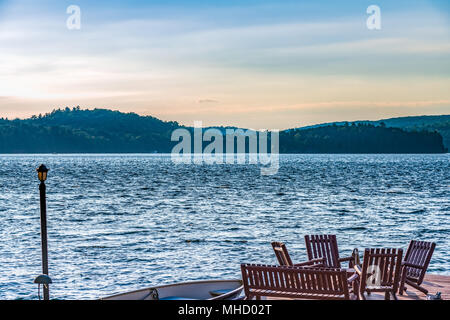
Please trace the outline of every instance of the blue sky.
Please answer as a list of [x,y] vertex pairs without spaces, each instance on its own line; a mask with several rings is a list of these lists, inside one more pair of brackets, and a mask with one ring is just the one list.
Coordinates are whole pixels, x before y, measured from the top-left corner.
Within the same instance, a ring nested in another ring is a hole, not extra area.
[[[166,120],[176,120],[189,125],[199,119],[207,125],[235,125],[256,128],[284,128],[321,122],[380,118],[393,116],[450,113],[450,38],[449,5],[447,1],[229,1],[0,1],[0,117],[25,117],[61,106],[102,107],[153,115]],[[81,8],[81,30],[66,29],[66,8],[73,3]],[[375,3],[381,8],[382,30],[368,30],[366,7]]]

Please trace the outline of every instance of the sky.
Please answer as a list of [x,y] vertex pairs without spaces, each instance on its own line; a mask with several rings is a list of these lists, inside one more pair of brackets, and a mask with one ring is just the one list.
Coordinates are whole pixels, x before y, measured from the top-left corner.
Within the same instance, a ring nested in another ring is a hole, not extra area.
[[[372,120],[401,116],[432,114],[450,114],[450,6],[447,1],[378,1],[209,0],[110,1],[44,1],[0,0],[0,117],[24,118],[60,107],[105,108],[153,116],[193,126],[194,121],[202,121],[204,125],[230,125],[258,129],[282,129],[333,121]],[[365,12],[370,5],[378,5],[381,11],[381,30],[368,30],[366,23],[370,15]],[[66,22],[70,15],[66,11],[71,4],[81,8],[81,29],[69,31]]]

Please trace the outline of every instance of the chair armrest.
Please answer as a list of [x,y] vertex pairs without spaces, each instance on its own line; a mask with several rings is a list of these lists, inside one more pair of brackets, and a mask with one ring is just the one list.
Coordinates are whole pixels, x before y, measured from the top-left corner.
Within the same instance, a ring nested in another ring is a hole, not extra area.
[[314,259],[304,262],[292,265],[296,267],[307,266],[315,266],[320,267],[318,266],[323,266],[324,262],[325,262],[325,258],[317,258],[319,259]]
[[356,265],[353,267],[356,272],[360,277],[362,273],[361,267],[357,265]]
[[350,261],[354,260],[354,257],[352,256],[348,257],[339,258],[338,261],[341,262]]
[[356,274],[354,274],[349,278],[347,279],[348,283],[352,283],[359,278],[359,275],[355,273]]
[[412,264],[414,263],[404,262],[406,261],[402,262],[402,266],[411,267],[421,269],[423,269],[423,266]]

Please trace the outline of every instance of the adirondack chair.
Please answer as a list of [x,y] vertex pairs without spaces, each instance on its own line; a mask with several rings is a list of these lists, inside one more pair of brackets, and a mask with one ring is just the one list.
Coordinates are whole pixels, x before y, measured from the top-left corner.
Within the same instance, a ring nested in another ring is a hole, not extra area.
[[411,240],[408,248],[406,252],[405,257],[402,264],[402,271],[401,280],[399,288],[399,294],[403,296],[403,292],[407,290],[406,289],[405,283],[411,286],[424,293],[424,294],[428,294],[428,290],[427,290],[421,286],[435,248],[436,244],[431,242],[417,241]]
[[349,290],[349,284],[356,280],[357,274],[348,279],[346,271],[341,269],[301,267],[278,266],[262,265],[242,264],[241,269],[245,295],[247,300],[251,300],[254,298],[259,301],[261,297],[272,297],[302,299],[337,300],[349,300],[353,297]]
[[308,258],[310,260],[321,258],[325,259],[324,265],[327,267],[336,268],[341,268],[341,262],[349,261],[349,268],[352,268],[356,257],[354,256],[340,258],[339,255],[337,240],[335,235],[306,235],[305,240]]
[[362,266],[355,265],[354,268],[359,278],[356,282],[359,282],[359,290],[357,291],[359,300],[366,300],[364,293],[379,292],[385,292],[385,300],[390,300],[391,295],[394,300],[398,300],[396,294],[400,278],[403,250],[401,249],[393,249],[389,248],[377,249],[371,249],[365,249],[364,257]]
[[272,246],[280,266],[310,266],[323,267],[324,265],[324,258],[314,259],[304,262],[295,264],[293,263],[286,247],[284,243],[280,242],[272,242],[271,244]]

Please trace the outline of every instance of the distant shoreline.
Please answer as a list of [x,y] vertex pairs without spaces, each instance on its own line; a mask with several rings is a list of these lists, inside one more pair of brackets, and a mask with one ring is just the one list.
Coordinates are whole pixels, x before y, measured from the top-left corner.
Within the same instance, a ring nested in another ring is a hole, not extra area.
[[450,148],[450,117],[446,115],[429,117],[396,118],[375,122],[346,122],[318,125],[313,127],[289,129],[282,131],[272,131],[263,138],[260,131],[238,128],[216,127],[204,127],[200,126],[201,130],[180,125],[176,122],[168,122],[152,117],[103,109],[85,110],[78,108],[57,109],[45,115],[23,120],[0,119],[0,154],[167,154],[178,148],[183,154],[208,150],[207,154],[222,153],[246,153],[270,149],[279,154],[432,154],[447,153]]
[[[131,156],[134,155],[157,156],[171,156],[171,153],[130,153],[126,152],[120,153],[97,153],[93,152],[91,153],[0,153],[0,156],[56,156],[85,155],[89,156],[104,155],[112,156],[117,155],[127,155]],[[424,153],[279,153],[279,155],[440,155],[449,154],[450,152],[446,152]],[[187,155],[195,155],[193,154],[184,154]],[[246,153],[242,155],[250,155]],[[238,153],[234,155],[239,155]],[[227,154],[223,154],[224,156]]]

